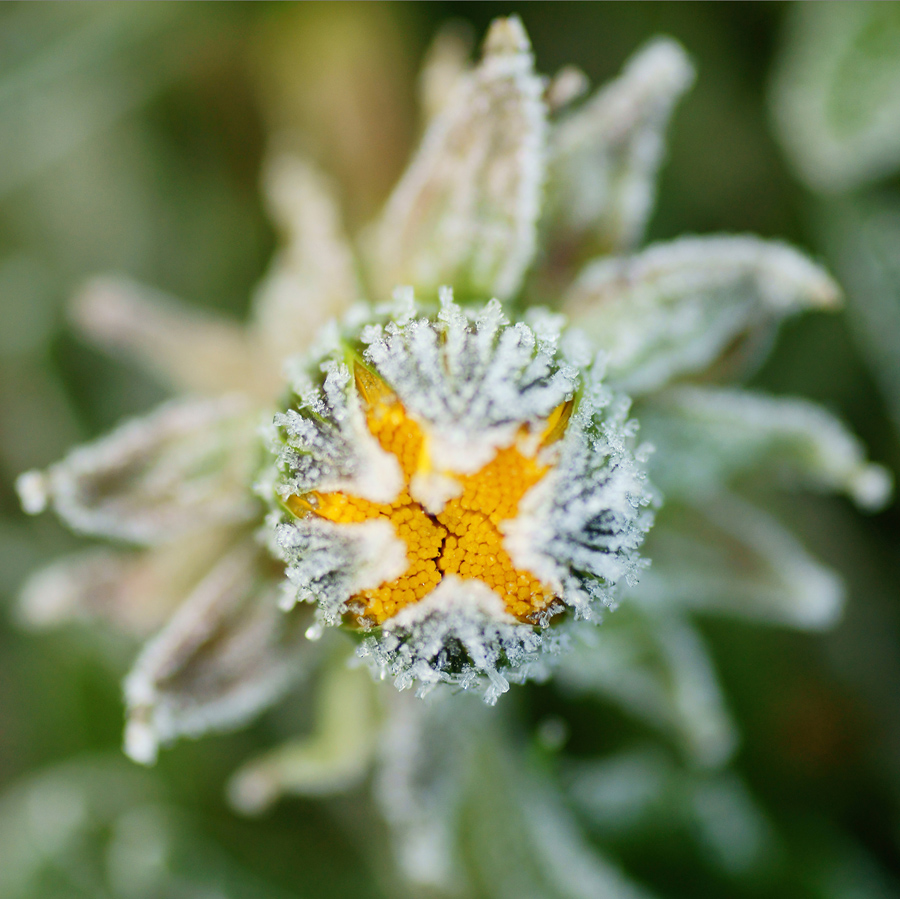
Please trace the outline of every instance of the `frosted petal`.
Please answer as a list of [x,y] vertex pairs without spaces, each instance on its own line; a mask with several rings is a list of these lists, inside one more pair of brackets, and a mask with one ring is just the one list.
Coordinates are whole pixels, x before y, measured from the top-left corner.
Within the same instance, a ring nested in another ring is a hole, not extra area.
[[147,416],[129,421],[106,437],[80,447],[43,472],[28,472],[19,477],[17,485],[25,510],[33,515],[50,505],[73,529],[84,533],[123,539],[134,543],[153,544],[169,541],[189,532],[216,525],[247,520],[258,511],[250,489],[257,460],[256,414],[240,396],[215,399],[171,401]]
[[659,515],[647,550],[654,563],[631,594],[634,599],[652,607],[690,609],[746,618],[802,629],[817,630],[833,626],[843,607],[844,589],[837,575],[808,554],[791,532],[765,512],[732,496],[707,497],[698,509],[670,502]]
[[144,649],[124,684],[128,718],[124,750],[138,762],[153,763],[159,747],[181,736],[198,736],[208,731],[239,727],[278,697],[303,670],[304,650],[310,653],[312,645],[303,638],[308,618],[299,611],[287,616],[278,607],[279,580],[271,578],[271,562],[249,538],[229,551],[198,585],[160,633]]
[[541,80],[534,74],[529,42],[519,19],[496,19],[487,36],[481,64],[459,80],[453,94],[429,126],[416,156],[388,201],[367,245],[369,266],[377,295],[386,298],[398,284],[412,284],[424,295],[435,295],[439,287],[450,283],[462,298],[509,297],[517,290],[534,253],[543,168],[545,118]]
[[263,181],[270,215],[281,233],[283,244],[254,296],[255,327],[263,346],[276,364],[286,356],[306,349],[324,323],[342,314],[362,294],[355,273],[353,256],[345,238],[333,189],[324,176],[297,155],[275,154],[265,165]]
[[664,133],[676,103],[693,82],[695,72],[685,52],[675,40],[657,37],[630,59],[621,75],[553,127],[549,143],[547,199],[542,226],[550,245],[547,255],[550,260],[564,258],[570,266],[596,255],[615,254],[631,250],[640,242],[655,199],[655,180],[664,152]]
[[830,308],[836,306],[840,291],[826,272],[794,249],[779,243],[751,237],[720,236],[703,238],[684,238],[668,243],[655,245],[630,258],[598,260],[586,267],[565,296],[564,311],[608,353],[608,375],[632,395],[652,391],[676,377],[707,368],[741,339],[753,350],[753,341],[767,339],[783,318],[808,308]]
[[886,469],[866,461],[865,450],[860,440],[824,408],[803,399],[766,396],[745,390],[679,386],[646,399],[639,411],[643,435],[656,449],[649,462],[654,482],[669,499],[696,500],[739,476],[756,473],[787,483],[822,490],[845,492],[863,508],[873,509],[885,504],[891,493],[891,475]]
[[137,362],[163,382],[176,390],[207,394],[220,394],[232,391],[249,393],[268,399],[278,391],[278,370],[250,341],[239,323],[198,309],[190,308],[155,290],[120,277],[107,276],[90,280],[72,300],[71,314],[74,324],[93,342],[131,363]]

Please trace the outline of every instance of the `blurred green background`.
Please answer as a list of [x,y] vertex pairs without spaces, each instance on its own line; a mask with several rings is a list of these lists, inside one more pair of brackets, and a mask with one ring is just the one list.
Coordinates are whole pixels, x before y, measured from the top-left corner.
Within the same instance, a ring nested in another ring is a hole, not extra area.
[[[376,855],[363,853],[350,836],[364,813],[361,798],[286,802],[260,821],[237,818],[224,803],[222,782],[249,754],[304,726],[309,714],[299,703],[284,705],[245,732],[177,745],[149,775],[117,757],[123,718],[118,686],[135,648],[92,626],[29,634],[16,625],[15,596],[27,573],[80,542],[49,516],[26,520],[11,484],[18,472],[53,462],[71,446],[162,400],[162,389],[139,371],[82,343],[66,323],[65,301],[87,276],[117,271],[198,305],[240,317],[276,243],[257,186],[268,134],[288,131],[341,180],[350,221],[363,222],[389,190],[417,136],[414,75],[437,26],[450,18],[466,21],[477,38],[493,17],[518,11],[527,27],[542,73],[575,63],[597,84],[613,76],[636,48],[657,32],[677,37],[697,64],[698,82],[675,115],[650,240],[718,230],[783,238],[822,260],[847,282],[848,312],[792,321],[756,382],[774,393],[811,396],[845,418],[866,441],[874,459],[900,471],[900,382],[884,375],[900,351],[900,332],[869,306],[842,236],[873,205],[896,226],[898,179],[891,173],[827,199],[802,186],[776,141],[767,99],[778,55],[796,14],[786,3],[235,3],[53,3],[0,5],[0,744],[0,864],[26,865],[23,832],[34,832],[47,854],[31,897],[156,896],[153,864],[179,871],[169,896],[391,896]],[[895,507],[865,519],[841,499],[791,496],[779,509],[810,549],[838,569],[850,588],[845,620],[833,633],[808,635],[723,621],[702,622],[743,735],[736,765],[789,849],[771,871],[725,882],[706,869],[684,833],[661,826],[612,846],[611,854],[660,895],[889,896],[900,881],[900,517]],[[531,723],[557,715],[569,725],[568,754],[588,756],[626,743],[638,726],[591,702],[566,704],[549,687],[528,687],[516,700]],[[40,795],[54,777],[90,806],[90,827],[42,812]],[[888,3],[888,34],[900,46],[899,4]],[[103,858],[84,847],[88,832],[105,834]],[[884,301],[900,316],[900,271]]]

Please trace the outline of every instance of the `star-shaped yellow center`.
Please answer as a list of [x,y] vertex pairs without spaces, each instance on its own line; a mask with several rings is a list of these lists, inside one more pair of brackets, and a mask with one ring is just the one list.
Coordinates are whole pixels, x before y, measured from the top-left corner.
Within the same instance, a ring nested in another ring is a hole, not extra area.
[[497,451],[493,459],[474,474],[452,474],[457,489],[437,514],[431,514],[410,494],[413,477],[431,469],[426,437],[420,425],[408,416],[403,405],[387,384],[364,366],[355,365],[356,386],[363,401],[368,428],[383,449],[396,457],[403,474],[404,486],[392,503],[377,503],[342,492],[318,493],[290,497],[286,504],[296,515],[312,514],[336,523],[357,523],[375,519],[387,519],[406,546],[407,568],[400,577],[355,595],[350,603],[360,621],[383,623],[405,607],[426,597],[447,574],[482,581],[500,595],[508,612],[522,621],[529,621],[552,602],[555,592],[529,571],[516,567],[503,544],[502,522],[516,518],[523,495],[546,475],[550,466],[537,459],[541,449],[563,436],[571,411],[571,400],[554,409],[537,440],[524,425],[511,445]]

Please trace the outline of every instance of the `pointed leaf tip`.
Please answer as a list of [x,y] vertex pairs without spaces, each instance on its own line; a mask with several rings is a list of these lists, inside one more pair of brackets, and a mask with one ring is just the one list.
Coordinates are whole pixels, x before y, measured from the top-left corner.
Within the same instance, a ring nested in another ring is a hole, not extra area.
[[20,475],[15,482],[15,487],[23,509],[28,515],[35,515],[45,511],[49,501],[49,494],[46,476],[37,470],[31,470]]
[[517,291],[534,256],[544,174],[546,115],[543,80],[535,74],[525,32],[518,20],[497,20],[488,36],[482,61],[473,70],[459,76],[438,114],[431,120],[417,152],[364,243],[375,292],[385,297],[399,284],[414,285],[419,296],[435,294],[441,285],[452,284],[459,299],[509,298]]
[[505,18],[499,18],[493,21],[485,39],[483,52],[485,57],[492,56],[511,56],[530,52],[531,44],[523,24],[519,16],[515,15]]

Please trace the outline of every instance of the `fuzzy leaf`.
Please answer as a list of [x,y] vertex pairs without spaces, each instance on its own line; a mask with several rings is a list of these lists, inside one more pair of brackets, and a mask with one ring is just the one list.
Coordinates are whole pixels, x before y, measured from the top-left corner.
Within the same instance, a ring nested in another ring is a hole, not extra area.
[[485,742],[470,768],[473,774],[461,812],[458,831],[461,835],[462,855],[478,895],[498,899],[648,899],[651,893],[628,879],[587,842],[578,824],[555,790],[523,759]]
[[51,506],[73,529],[88,534],[118,538],[141,544],[160,544],[205,527],[245,521],[258,509],[251,490],[257,459],[256,413],[241,398],[232,396],[211,400],[172,401],[147,416],[129,421],[106,437],[80,447],[43,472],[31,471],[20,476],[17,485],[24,509],[33,514]]
[[5,788],[0,798],[0,894],[5,899],[215,899],[296,899],[296,894],[267,882],[234,861],[233,854],[215,842],[187,808],[171,804],[161,779],[115,755],[105,753],[89,756],[80,753],[77,758],[29,773]]
[[470,56],[472,49],[472,35],[465,23],[451,22],[440,29],[428,49],[419,75],[418,88],[419,100],[424,121],[428,123],[444,108],[452,97],[459,81],[466,73],[471,71]]
[[869,200],[835,204],[828,209],[829,215],[824,218],[825,234],[837,272],[848,291],[847,315],[861,349],[867,358],[871,374],[881,388],[883,397],[892,415],[895,429],[900,433],[900,206],[890,202]]
[[90,280],[73,300],[70,312],[75,325],[94,343],[132,363],[137,362],[174,390],[219,395],[231,391],[249,393],[268,399],[277,391],[278,366],[271,366],[248,339],[239,323],[185,306],[157,291],[120,277],[102,277]]
[[321,796],[346,790],[358,783],[368,771],[375,747],[376,727],[372,681],[364,671],[347,668],[344,656],[325,673],[317,692],[315,730],[310,737],[289,742],[243,766],[231,779],[228,790],[230,801],[235,808],[247,814],[259,814],[283,795]]
[[840,421],[823,408],[804,399],[772,397],[744,390],[684,386],[668,390],[645,401],[639,412],[642,436],[657,449],[650,459],[651,477],[668,499],[695,500],[747,473],[758,473],[770,480],[822,490],[845,492],[862,508],[879,508],[890,496],[891,476],[885,468],[866,462],[864,445]]
[[667,834],[679,831],[688,831],[720,870],[727,875],[741,877],[773,861],[781,847],[771,826],[741,781],[732,772],[699,772],[679,766],[658,747],[649,745],[601,758],[570,763],[565,773],[569,797],[605,842],[617,836],[636,836],[648,828]]
[[159,747],[181,736],[198,736],[208,731],[230,729],[243,724],[276,699],[303,670],[303,650],[312,646],[302,637],[308,615],[301,609],[286,615],[278,606],[279,580],[271,576],[271,563],[251,538],[230,550],[199,584],[159,634],[144,649],[124,684],[128,715],[124,749],[136,762],[153,763]]
[[481,63],[470,73],[460,78],[452,96],[426,130],[420,149],[389,200],[368,241],[368,257],[377,296],[387,298],[397,285],[414,285],[420,296],[435,295],[441,285],[452,285],[459,298],[508,298],[517,290],[534,253],[543,169],[545,118],[541,81],[534,73],[530,44],[519,19],[496,19],[487,36]]
[[694,80],[694,70],[682,47],[674,40],[657,37],[630,59],[620,77],[604,87],[552,130],[549,148],[547,202],[545,229],[551,242],[549,259],[564,258],[573,262],[600,255],[630,251],[640,242],[655,199],[655,180],[664,152],[664,133],[675,105]]
[[802,629],[816,630],[830,627],[840,615],[843,603],[843,587],[836,574],[811,557],[790,532],[768,514],[735,497],[705,498],[700,508],[671,503],[662,510],[647,543],[647,553],[654,561],[633,592],[633,598],[649,608],[681,608],[747,618]]
[[340,315],[361,296],[352,254],[343,232],[339,209],[331,186],[323,176],[298,156],[277,153],[265,166],[263,182],[270,215],[280,230],[284,243],[254,297],[255,325],[262,344],[277,361],[306,349],[324,323]]
[[92,549],[61,558],[41,569],[28,580],[22,589],[19,602],[19,614],[25,624],[34,627],[54,626],[70,620],[101,618],[131,636],[145,637],[162,626],[170,615],[234,538],[231,529],[213,529],[192,535],[189,541],[176,541],[158,546],[147,552],[125,552],[108,549]]
[[654,390],[672,379],[704,370],[728,350],[735,354],[739,339],[752,348],[754,341],[767,341],[783,318],[810,307],[835,307],[840,291],[827,273],[794,249],[779,243],[751,237],[718,236],[703,238],[685,238],[651,247],[632,257],[594,261],[582,272],[565,297],[564,310],[608,355],[608,372],[628,393],[639,394]]
[[627,713],[674,736],[690,758],[702,765],[717,765],[726,761],[735,748],[737,737],[718,685],[717,678],[707,651],[698,633],[682,618],[667,613],[646,615],[634,609],[621,608],[610,614],[602,626],[560,658],[557,681],[571,690],[596,694],[616,703]]
[[788,32],[773,84],[771,102],[777,133],[794,166],[811,187],[824,193],[848,191],[895,172],[900,164],[900,7],[893,3],[795,4],[790,11]]

